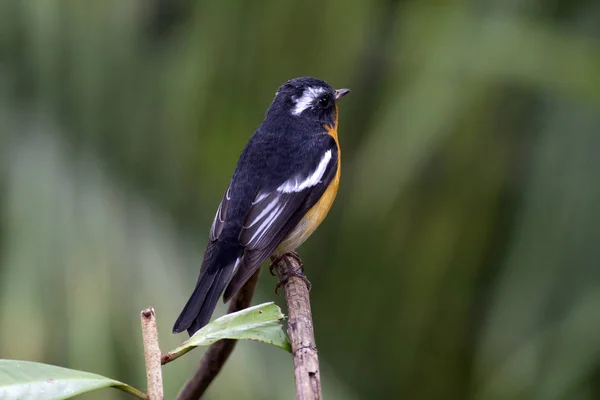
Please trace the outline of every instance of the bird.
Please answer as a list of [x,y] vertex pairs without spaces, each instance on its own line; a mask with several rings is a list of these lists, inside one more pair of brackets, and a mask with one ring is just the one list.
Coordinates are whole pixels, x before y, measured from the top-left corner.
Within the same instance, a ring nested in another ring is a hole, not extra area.
[[336,90],[323,80],[311,77],[300,77],[285,82],[278,89],[261,123],[243,149],[229,184],[218,207],[210,229],[209,238],[195,288],[173,326],[173,333],[187,331],[190,336],[208,323],[221,296],[226,303],[235,295],[268,257],[280,257],[294,252],[315,230],[325,218],[337,194],[340,178],[340,147],[338,139],[338,100],[349,93],[349,88]]

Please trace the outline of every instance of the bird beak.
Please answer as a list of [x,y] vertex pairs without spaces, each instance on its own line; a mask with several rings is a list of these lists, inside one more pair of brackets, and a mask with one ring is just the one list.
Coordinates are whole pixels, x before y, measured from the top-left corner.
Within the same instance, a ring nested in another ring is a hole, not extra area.
[[338,100],[347,94],[352,90],[345,88],[343,89],[336,90],[335,95],[335,99]]

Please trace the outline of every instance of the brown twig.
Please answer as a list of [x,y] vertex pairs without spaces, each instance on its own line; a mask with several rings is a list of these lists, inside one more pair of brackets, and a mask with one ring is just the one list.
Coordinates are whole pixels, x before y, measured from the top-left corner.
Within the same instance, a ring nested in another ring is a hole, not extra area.
[[[189,379],[180,392],[177,398],[179,400],[197,400],[202,396],[210,384],[218,374],[235,347],[237,340],[225,339],[212,344],[202,358],[200,365],[193,377]],[[259,270],[257,271],[234,297],[230,302],[228,309],[228,313],[236,312],[244,309],[250,306],[254,291],[258,280]]]
[[284,287],[289,316],[287,332],[291,342],[294,362],[294,368],[297,400],[318,400],[322,398],[320,377],[318,356],[316,347],[309,294],[307,283],[298,275],[301,270],[301,265],[297,257],[286,256],[279,261],[275,267],[280,277],[290,277],[284,282]]
[[157,328],[154,309],[149,307],[141,312],[141,320],[143,339],[144,354],[146,367],[147,383],[147,394],[149,400],[164,400],[161,362],[161,352],[159,346]]

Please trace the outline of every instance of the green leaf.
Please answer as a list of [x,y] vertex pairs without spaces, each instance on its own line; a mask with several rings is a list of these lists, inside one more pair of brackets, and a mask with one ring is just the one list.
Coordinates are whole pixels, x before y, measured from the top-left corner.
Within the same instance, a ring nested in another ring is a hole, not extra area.
[[282,328],[281,320],[285,317],[281,311],[281,309],[272,302],[270,302],[248,308],[238,312],[228,314],[215,320],[196,332],[191,338],[186,341],[180,346],[168,353],[163,357],[171,361],[188,352],[198,346],[206,346],[222,339],[246,339],[259,341],[279,347],[291,353],[291,346],[289,341]]
[[130,386],[115,380],[91,373],[34,362],[15,360],[0,360],[0,399],[7,400],[52,400],[65,399],[105,387],[115,387],[140,399],[147,399],[146,395],[140,391]]

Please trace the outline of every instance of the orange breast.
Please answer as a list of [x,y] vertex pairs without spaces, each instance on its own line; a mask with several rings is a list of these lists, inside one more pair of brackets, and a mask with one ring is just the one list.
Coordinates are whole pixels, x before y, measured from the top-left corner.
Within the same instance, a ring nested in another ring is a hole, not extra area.
[[335,140],[338,150],[338,160],[336,173],[332,181],[321,197],[313,207],[309,210],[298,224],[282,242],[273,254],[278,255],[293,251],[301,245],[312,234],[325,218],[331,207],[338,191],[341,171],[341,152],[338,140],[337,129],[337,119],[336,117],[335,126],[327,128],[327,134],[331,135]]

